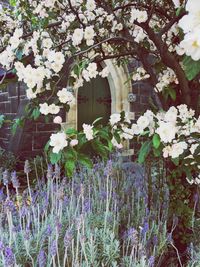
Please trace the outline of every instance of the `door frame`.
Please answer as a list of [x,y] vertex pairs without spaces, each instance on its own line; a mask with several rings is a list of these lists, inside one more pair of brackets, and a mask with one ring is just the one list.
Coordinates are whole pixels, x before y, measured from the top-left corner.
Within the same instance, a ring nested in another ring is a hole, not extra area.
[[[128,101],[128,93],[132,92],[132,84],[130,78],[129,80],[129,75],[128,68],[126,67],[119,67],[111,60],[106,60],[102,63],[101,64],[102,68],[106,67],[107,66],[109,70],[109,74],[107,78],[109,84],[111,95],[112,100],[111,105],[111,114],[116,113],[120,113],[121,111],[125,111],[129,113],[130,113],[130,104]],[[78,104],[77,102],[78,90],[76,90],[76,101],[75,105],[72,106],[67,114],[66,119],[65,127],[69,128],[73,128],[77,129],[78,123]]]

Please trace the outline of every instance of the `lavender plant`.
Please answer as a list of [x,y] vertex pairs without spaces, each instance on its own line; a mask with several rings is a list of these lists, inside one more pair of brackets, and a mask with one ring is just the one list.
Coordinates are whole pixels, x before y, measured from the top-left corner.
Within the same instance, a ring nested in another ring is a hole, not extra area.
[[169,242],[166,223],[167,219],[168,201],[167,190],[162,202],[155,198],[159,193],[159,188],[153,190],[153,209],[148,209],[148,188],[144,172],[139,176],[135,171],[136,165],[122,165],[114,160],[110,160],[106,163],[100,162],[95,164],[93,169],[80,167],[72,178],[62,177],[59,166],[48,165],[45,179],[39,179],[35,187],[30,187],[29,179],[31,170],[28,162],[26,160],[24,171],[27,177],[28,189],[20,191],[20,185],[16,173],[4,172],[4,186],[0,195],[0,266],[39,266],[68,267],[73,266],[90,267],[94,266],[119,267],[150,267],[155,266]]

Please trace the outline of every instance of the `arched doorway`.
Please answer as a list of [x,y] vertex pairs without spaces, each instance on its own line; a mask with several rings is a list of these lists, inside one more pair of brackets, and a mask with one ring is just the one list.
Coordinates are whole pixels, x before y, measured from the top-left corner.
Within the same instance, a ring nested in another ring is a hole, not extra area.
[[85,82],[83,86],[84,87],[79,88],[78,93],[77,104],[77,126],[78,130],[82,130],[82,127],[83,123],[92,124],[93,121],[100,117],[102,117],[101,123],[105,125],[106,124],[108,123],[110,115],[111,115],[111,93],[108,81],[106,78],[103,78],[99,76],[96,78],[89,81],[91,82]]
[[[106,61],[102,63],[102,67],[106,67],[107,66],[109,70],[109,74],[106,80],[107,85],[105,86],[108,86],[111,94],[111,113],[119,113],[124,110],[125,111],[129,113],[130,113],[130,105],[127,99],[128,93],[133,91],[132,90],[132,86],[128,70],[126,67],[119,67],[110,60],[106,60]],[[68,128],[73,128],[78,129],[78,100],[70,109],[67,115],[66,121],[67,122],[63,123],[63,127]],[[75,91],[76,99],[78,98],[78,93],[84,88],[79,88],[79,89]],[[87,82],[84,86],[88,84]]]

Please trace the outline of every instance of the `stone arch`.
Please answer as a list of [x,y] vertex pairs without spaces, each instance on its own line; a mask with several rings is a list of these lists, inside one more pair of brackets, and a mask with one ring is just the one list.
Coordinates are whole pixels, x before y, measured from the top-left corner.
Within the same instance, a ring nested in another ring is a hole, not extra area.
[[[129,113],[130,113],[130,104],[128,101],[128,93],[132,92],[132,85],[130,80],[129,82],[129,77],[128,68],[126,67],[118,67],[113,61],[109,60],[105,60],[101,65],[103,66],[101,67],[108,67],[110,72],[107,78],[110,88],[112,101],[111,106],[111,113],[119,113],[124,110],[125,111]],[[67,116],[66,123],[64,123],[64,127],[70,128],[69,127],[77,128],[77,102],[70,110],[67,114]],[[78,94],[78,92],[75,93]]]

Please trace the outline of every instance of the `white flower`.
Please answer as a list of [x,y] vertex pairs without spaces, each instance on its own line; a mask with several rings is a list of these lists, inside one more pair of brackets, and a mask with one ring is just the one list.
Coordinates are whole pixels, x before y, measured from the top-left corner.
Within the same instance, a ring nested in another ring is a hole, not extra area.
[[111,115],[109,120],[111,125],[113,126],[114,124],[118,123],[121,119],[121,115],[117,113]]
[[122,138],[127,139],[125,140],[132,139],[134,134],[132,127],[131,129],[127,127],[122,127],[123,132],[121,136]]
[[26,91],[26,95],[28,99],[33,99],[37,97],[37,93],[35,91],[34,93],[32,89],[27,89]]
[[50,138],[50,146],[54,147],[53,148],[53,153],[58,153],[65,147],[69,144],[68,143],[66,139],[66,134],[64,133],[55,133],[57,134],[52,134]]
[[140,23],[146,22],[148,18],[147,12],[145,11],[139,11],[137,17],[137,21]]
[[141,130],[137,124],[132,124],[131,129],[132,127],[133,133],[133,134],[138,135],[142,133],[144,131],[142,130]]
[[133,8],[131,11],[131,16],[130,23],[134,23],[135,19],[136,20],[140,23],[146,22],[148,18],[147,12],[145,11],[141,11],[137,9]]
[[140,116],[137,121],[137,124],[141,132],[146,128],[149,126],[149,119],[145,116]]
[[40,107],[40,113],[45,115],[49,114],[49,107],[47,103],[44,103],[39,105]]
[[115,138],[113,137],[111,141],[114,147],[119,148],[117,149],[122,149],[123,147],[123,145],[122,144],[117,142]]
[[58,114],[60,110],[60,107],[55,105],[56,104],[51,104],[51,106],[50,104],[48,108],[49,112],[49,113],[54,114]]
[[198,60],[200,59],[200,32],[199,27],[198,29],[193,31],[186,34],[183,40],[180,44],[180,48],[182,48],[187,56],[191,56],[193,60],[197,61]]
[[105,67],[99,74],[102,78],[106,78],[109,74],[109,70],[108,67]]
[[62,118],[60,116],[56,116],[53,121],[53,122],[57,124],[61,124],[62,122]]
[[94,138],[93,133],[93,126],[91,125],[85,124],[84,122],[83,127],[83,132],[85,133],[87,141],[88,140],[92,140]]
[[75,103],[75,99],[72,93],[67,90],[67,88],[63,88],[63,89],[58,91],[57,94],[57,95],[59,98],[59,100],[60,102],[65,104],[66,103],[70,105],[76,104]]
[[84,33],[82,27],[81,29],[77,28],[77,30],[76,28],[72,36],[72,41],[74,46],[76,46],[80,45],[83,39]]
[[94,26],[89,26],[85,28],[84,37],[86,40],[92,40],[94,38],[95,34],[93,27]]
[[187,178],[186,177],[187,182],[191,185],[194,184],[194,180],[193,179],[191,180]]
[[182,154],[184,153],[184,150],[186,150],[188,146],[186,142],[182,141],[183,142],[179,142],[172,145],[170,155],[172,158],[177,158]]
[[164,158],[168,158],[170,156],[172,148],[170,147],[172,146],[167,146],[163,148],[163,156]]
[[70,146],[73,147],[77,145],[78,145],[78,140],[76,139],[74,139],[70,141]]
[[172,0],[175,6],[175,8],[179,8],[180,6],[180,0]]
[[172,107],[170,107],[168,111],[165,113],[164,119],[167,123],[168,122],[176,123],[178,111],[173,105]]
[[165,143],[172,142],[173,138],[174,139],[177,132],[177,129],[175,125],[173,124],[175,123],[167,122],[160,121],[159,123],[159,127],[156,129],[156,133],[160,136],[161,141]]
[[96,7],[95,1],[93,0],[87,0],[86,5],[87,10],[92,11],[94,11]]
[[97,74],[98,74],[97,69],[97,64],[93,62],[94,63],[90,63],[87,68],[88,74],[90,78],[96,78]]
[[190,148],[190,153],[191,151],[192,155],[196,152],[195,151],[199,145],[200,144],[192,144]]

